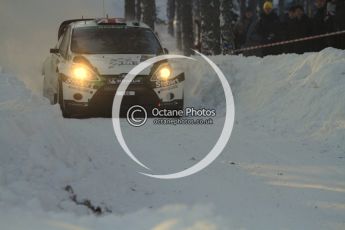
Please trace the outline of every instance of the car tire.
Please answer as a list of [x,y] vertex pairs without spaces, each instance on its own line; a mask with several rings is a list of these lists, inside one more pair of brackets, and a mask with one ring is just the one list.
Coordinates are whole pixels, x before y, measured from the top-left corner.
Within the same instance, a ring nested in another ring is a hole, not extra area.
[[58,84],[58,92],[57,99],[58,97],[58,102],[60,106],[61,111],[64,118],[71,118],[72,115],[68,107],[64,102],[63,97],[63,90],[62,83],[61,79],[59,79]]
[[52,94],[51,91],[52,90],[49,90],[46,77],[43,74],[43,97],[47,98],[52,106],[53,105],[54,105],[58,103],[57,96],[57,94],[56,93]]
[[43,86],[42,95],[43,97],[48,98],[47,91],[46,83],[46,79],[44,75],[43,78]]
[[52,105],[52,101],[49,95],[48,90],[47,84],[46,82],[46,78],[47,77],[43,76],[43,97],[44,97],[48,99],[49,99],[49,100]]
[[172,108],[175,110],[184,110],[184,101],[183,101],[174,107]]
[[[175,106],[174,106],[168,109],[179,111],[181,110],[184,111],[184,100],[182,100],[182,101]],[[184,115],[180,116],[176,116],[176,118],[182,118],[183,116]]]
[[177,110],[184,110],[184,94],[183,92],[182,100],[181,100],[179,104],[178,102],[178,106],[177,104],[175,108]]

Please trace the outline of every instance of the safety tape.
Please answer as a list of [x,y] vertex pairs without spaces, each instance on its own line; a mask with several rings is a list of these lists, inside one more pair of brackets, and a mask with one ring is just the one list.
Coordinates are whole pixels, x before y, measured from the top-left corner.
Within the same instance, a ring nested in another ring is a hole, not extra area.
[[241,52],[246,51],[269,47],[276,46],[293,43],[302,41],[311,40],[319,38],[327,37],[336,35],[343,34],[345,33],[345,30],[341,31],[334,32],[318,35],[310,36],[296,39],[283,41],[267,44],[262,45],[252,46],[244,48],[232,50],[232,54]]

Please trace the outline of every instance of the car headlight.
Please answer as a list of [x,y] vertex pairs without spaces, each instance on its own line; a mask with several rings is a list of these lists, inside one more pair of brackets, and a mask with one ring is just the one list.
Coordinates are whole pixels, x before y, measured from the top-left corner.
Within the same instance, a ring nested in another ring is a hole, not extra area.
[[163,80],[167,80],[171,75],[171,69],[169,67],[165,66],[165,67],[160,68],[158,73],[158,77]]
[[172,67],[171,69],[170,65],[166,64],[161,66],[157,69],[157,70],[154,75],[154,78],[158,79],[156,80],[164,81],[169,80],[167,79],[171,78],[172,74]]
[[94,81],[98,79],[96,73],[93,71],[88,67],[84,65],[76,65],[72,67],[70,76],[75,79],[77,80],[84,81]]

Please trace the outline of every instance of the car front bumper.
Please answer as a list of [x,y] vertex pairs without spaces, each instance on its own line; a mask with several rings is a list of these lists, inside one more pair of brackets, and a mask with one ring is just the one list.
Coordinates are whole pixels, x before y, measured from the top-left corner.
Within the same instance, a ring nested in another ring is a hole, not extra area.
[[[67,77],[62,78],[63,95],[64,103],[70,108],[77,113],[89,112],[99,114],[111,115],[113,100],[119,86],[119,84],[110,84],[106,81],[95,83],[78,84],[71,81],[71,79]],[[163,108],[174,109],[183,107],[183,86],[184,74],[182,81],[177,84],[173,87],[162,89],[154,88],[151,84],[146,81],[131,83],[124,94],[121,105],[121,114],[124,114],[131,107],[135,105],[141,105],[149,111],[155,108]],[[150,79],[148,75],[146,79]],[[175,95],[172,97],[169,95]]]

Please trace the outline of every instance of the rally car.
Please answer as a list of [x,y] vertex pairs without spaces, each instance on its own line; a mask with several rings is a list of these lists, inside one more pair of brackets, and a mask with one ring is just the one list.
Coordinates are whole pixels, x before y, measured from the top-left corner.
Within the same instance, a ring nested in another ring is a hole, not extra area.
[[[50,50],[50,55],[44,62],[42,73],[44,77],[43,95],[49,99],[52,104],[60,104],[63,116],[70,117],[88,112],[101,112],[105,114],[111,114],[112,104],[117,88],[129,71],[143,61],[158,55],[166,54],[168,51],[162,47],[154,32],[146,25],[140,22],[127,22],[123,19],[113,18],[103,18],[99,19],[79,19],[64,21],[60,26],[58,34],[58,42],[55,48]],[[170,62],[166,60],[155,64],[141,73],[131,82],[124,95],[121,107],[122,112],[134,105],[139,105],[149,109],[157,107],[167,109],[183,109],[183,94],[184,73],[175,73]]]

